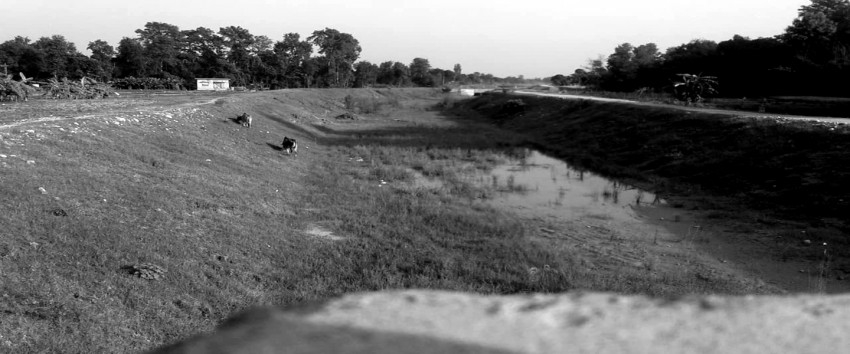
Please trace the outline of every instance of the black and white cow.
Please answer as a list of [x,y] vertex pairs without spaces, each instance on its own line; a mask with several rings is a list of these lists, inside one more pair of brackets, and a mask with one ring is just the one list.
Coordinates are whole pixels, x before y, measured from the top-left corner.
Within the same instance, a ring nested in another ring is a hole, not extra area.
[[282,149],[286,151],[287,151],[288,154],[297,153],[297,150],[298,146],[296,141],[297,140],[286,137],[284,137],[284,139],[282,143]]
[[236,121],[237,123],[241,123],[243,127],[248,127],[250,128],[252,124],[252,116],[248,114],[243,112],[243,114],[238,116]]

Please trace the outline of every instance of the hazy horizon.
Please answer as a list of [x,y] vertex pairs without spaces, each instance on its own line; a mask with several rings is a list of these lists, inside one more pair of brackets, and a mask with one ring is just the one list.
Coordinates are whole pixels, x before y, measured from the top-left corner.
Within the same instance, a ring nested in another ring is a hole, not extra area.
[[625,42],[636,45],[654,42],[661,51],[697,39],[720,41],[731,39],[735,34],[753,38],[776,36],[791,24],[801,6],[810,4],[810,0],[762,0],[738,1],[648,0],[642,1],[614,0],[582,1],[460,2],[441,0],[418,2],[378,0],[353,2],[333,0],[292,0],[284,4],[266,0],[222,1],[170,1],[156,0],[127,4],[98,0],[79,0],[71,4],[54,0],[11,1],[0,15],[3,26],[0,41],[4,42],[20,35],[34,40],[61,34],[85,55],[88,43],[101,38],[115,48],[123,37],[138,38],[135,32],[149,22],[164,22],[186,30],[204,27],[217,31],[222,27],[241,26],[255,36],[264,35],[279,42],[285,33],[296,32],[306,39],[313,31],[329,28],[352,34],[363,48],[360,59],[377,64],[386,61],[397,61],[408,64],[416,57],[427,58],[433,67],[450,70],[459,62],[465,73],[480,72],[502,77],[522,75],[529,78],[568,74],[585,65],[588,59],[610,55],[616,46]]

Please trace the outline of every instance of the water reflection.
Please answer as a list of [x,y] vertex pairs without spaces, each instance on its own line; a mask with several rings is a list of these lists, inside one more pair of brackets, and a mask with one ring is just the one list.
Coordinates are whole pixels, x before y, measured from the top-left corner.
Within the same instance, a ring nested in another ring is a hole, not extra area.
[[497,199],[509,206],[524,207],[545,207],[554,209],[577,208],[608,208],[632,206],[662,205],[666,202],[657,195],[620,182],[610,180],[595,174],[575,168],[562,161],[545,155],[530,149],[525,158],[494,168],[487,176],[479,179],[479,181],[487,180],[491,187],[501,192]]

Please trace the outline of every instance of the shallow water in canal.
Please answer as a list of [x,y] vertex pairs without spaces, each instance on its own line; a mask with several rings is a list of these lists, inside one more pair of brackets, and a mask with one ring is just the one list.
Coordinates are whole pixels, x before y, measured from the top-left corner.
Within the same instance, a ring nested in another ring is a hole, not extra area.
[[488,185],[499,191],[493,202],[509,208],[530,209],[547,214],[603,214],[613,216],[636,216],[636,210],[646,207],[668,208],[666,201],[654,194],[595,174],[575,168],[565,162],[530,149],[526,157],[496,167],[491,172],[475,176],[473,182],[480,185]]

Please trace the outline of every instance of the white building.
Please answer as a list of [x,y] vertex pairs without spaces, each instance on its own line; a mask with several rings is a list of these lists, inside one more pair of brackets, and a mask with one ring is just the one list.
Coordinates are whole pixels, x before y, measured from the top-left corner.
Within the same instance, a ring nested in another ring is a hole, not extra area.
[[197,90],[212,90],[216,91],[221,90],[230,90],[229,79],[225,78],[197,78]]

